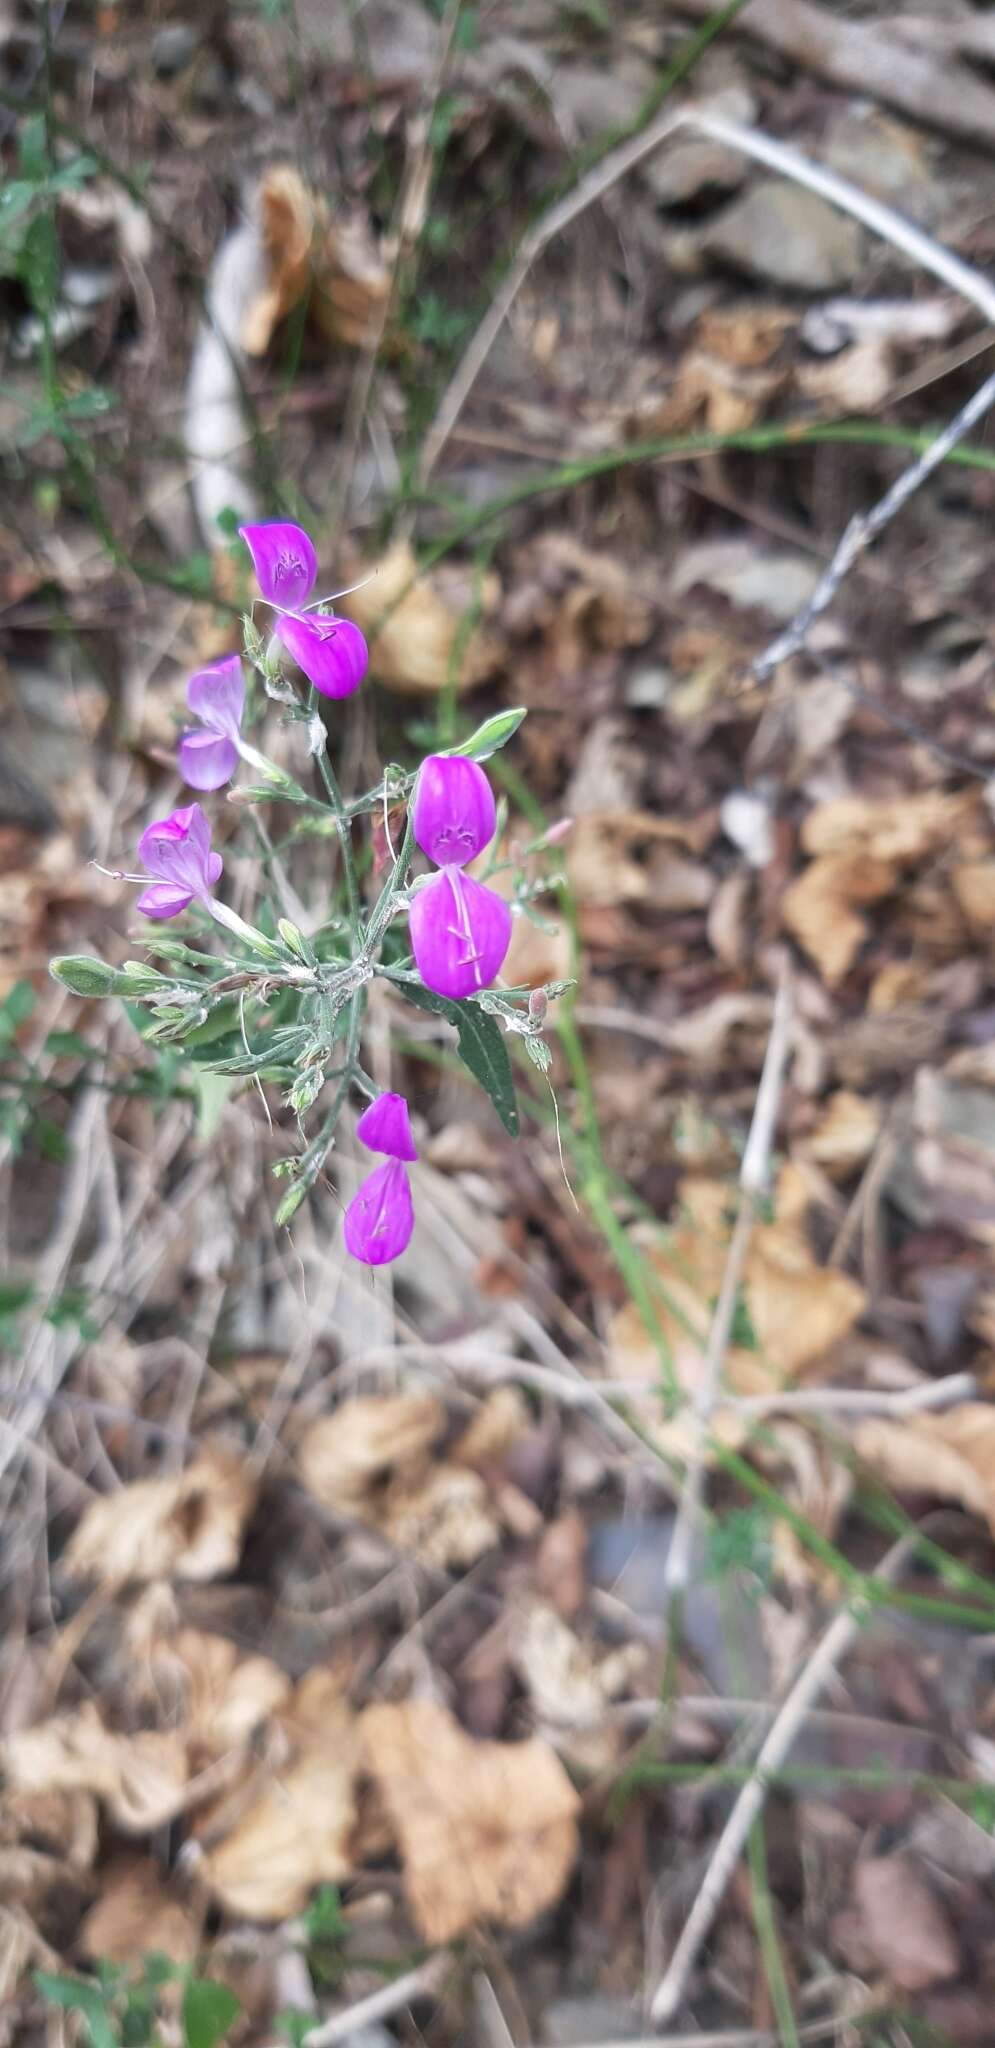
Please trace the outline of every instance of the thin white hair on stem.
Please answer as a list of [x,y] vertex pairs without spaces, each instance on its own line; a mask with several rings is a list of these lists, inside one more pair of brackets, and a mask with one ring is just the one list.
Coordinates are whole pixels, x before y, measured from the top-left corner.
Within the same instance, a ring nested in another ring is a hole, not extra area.
[[[247,1057],[252,1057],[246,1029],[244,1012],[247,991],[243,989],[240,993],[239,1000],[239,1024],[244,1049]],[[270,1131],[274,1129],[272,1118],[259,1075],[255,1074],[252,1078],[262,1103]]]
[[552,1083],[547,1073],[546,1078],[553,1108],[556,1139],[560,1169],[564,1184],[574,1206],[576,1213],[580,1214],[580,1206],[566,1169],[562,1143],[558,1104],[556,1094]]

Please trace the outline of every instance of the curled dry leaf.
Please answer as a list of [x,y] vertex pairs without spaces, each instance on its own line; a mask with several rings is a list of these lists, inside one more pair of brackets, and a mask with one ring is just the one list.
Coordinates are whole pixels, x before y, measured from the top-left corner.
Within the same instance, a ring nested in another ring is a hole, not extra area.
[[537,1738],[515,1744],[473,1741],[444,1708],[426,1699],[368,1707],[361,1720],[364,1759],[394,1826],[404,1867],[405,1888],[414,1920],[425,1940],[434,1943],[450,1942],[484,1919],[509,1927],[525,1927],[563,1894],[578,1852],[578,1796],[553,1750]]
[[973,934],[988,942],[995,927],[995,860],[990,859],[963,863],[954,868],[951,875],[951,881],[958,904]]
[[783,1381],[830,1352],[848,1333],[867,1304],[865,1288],[844,1273],[817,1265],[802,1234],[786,1226],[776,1224],[755,1227],[747,1256],[745,1291],[747,1304],[762,1356],[774,1365]]
[[875,1104],[849,1090],[842,1089],[833,1094],[826,1106],[825,1113],[807,1140],[807,1152],[832,1177],[845,1177],[864,1164],[873,1149],[881,1124],[881,1112]]
[[867,925],[854,906],[871,903],[888,894],[895,885],[896,871],[891,863],[863,853],[833,853],[817,857],[785,891],[782,900],[783,923],[809,955],[829,986],[837,985],[849,971],[867,935]]
[[402,694],[432,695],[454,684],[458,694],[472,689],[493,675],[501,663],[501,649],[494,636],[475,623],[482,611],[485,616],[496,606],[500,585],[492,573],[479,580],[471,570],[440,568],[430,575],[420,570],[408,542],[401,540],[375,564],[356,567],[349,580],[364,574],[370,579],[341,599],[340,610],[362,628],[370,645],[372,673],[380,682]]
[[317,1498],[383,1532],[396,1545],[441,1568],[470,1566],[499,1540],[500,1530],[484,1481],[465,1465],[445,1460],[430,1464],[429,1451],[444,1425],[444,1411],[434,1395],[358,1396],[310,1427],[299,1446],[299,1465],[306,1484]]
[[357,218],[347,223],[331,221],[327,206],[311,192],[293,167],[274,166],[263,176],[258,195],[259,220],[267,283],[248,308],[241,336],[245,351],[254,357],[265,353],[277,325],[305,299],[310,320],[331,340],[359,348],[374,339],[389,295],[389,275],[364,225]]
[[527,1401],[519,1388],[510,1385],[495,1387],[488,1395],[471,1421],[453,1446],[450,1455],[455,1463],[475,1469],[501,1459],[529,1428],[531,1418]]
[[173,1819],[184,1807],[188,1781],[186,1746],[181,1731],[116,1733],[106,1727],[96,1706],[87,1701],[75,1712],[58,1716],[9,1736],[0,1747],[0,1764],[14,1790],[26,1793],[83,1792],[94,1793],[123,1832],[145,1834]]
[[515,1617],[511,1648],[512,1662],[528,1692],[539,1720],[566,1729],[594,1728],[602,1718],[607,1704],[622,1695],[646,1665],[646,1650],[642,1644],[627,1644],[599,1658],[561,1618],[552,1606],[540,1601],[529,1601]]
[[944,1500],[953,1500],[985,1519],[995,1534],[995,1407],[979,1402],[967,1402],[942,1414],[914,1416],[901,1419],[872,1418],[856,1426],[853,1441],[858,1454],[890,1485],[900,1491],[918,1493]]
[[500,1541],[500,1526],[483,1479],[475,1472],[444,1460],[432,1468],[423,1479],[409,1485],[402,1478],[394,1482],[386,1494],[376,1523],[399,1549],[409,1551],[424,1562],[442,1569],[468,1568]]
[[859,855],[897,867],[914,863],[949,846],[977,808],[976,797],[930,792],[891,800],[876,800],[853,796],[835,798],[813,807],[801,830],[801,846],[810,856]]
[[[818,1266],[800,1229],[786,1223],[754,1226],[747,1255],[744,1282],[745,1304],[756,1340],[754,1349],[743,1343],[730,1345],[725,1355],[723,1378],[729,1390],[744,1395],[771,1392],[833,1348],[849,1331],[865,1305],[865,1291],[845,1274]],[[653,1273],[659,1326],[670,1353],[678,1384],[689,1395],[700,1382],[713,1307],[721,1286],[729,1244],[732,1191],[722,1182],[689,1178],[680,1186],[681,1221],[669,1235],[666,1250],[654,1247],[645,1257]],[[648,1386],[660,1388],[661,1366],[658,1347],[635,1304],[629,1303],[613,1317],[608,1334],[608,1369],[618,1379],[646,1379]],[[683,1456],[693,1440],[687,1411],[661,1426],[656,1402],[646,1417],[656,1440],[667,1449]],[[719,1408],[712,1423],[715,1434],[730,1445],[743,1439],[744,1425],[736,1410]]]
[[299,1683],[280,1723],[291,1748],[288,1762],[262,1762],[239,1791],[199,1817],[198,1832],[205,1846],[198,1872],[214,1897],[230,1911],[258,1921],[281,1921],[301,1911],[316,1884],[341,1882],[352,1869],[352,1838],[356,1820],[356,1779],[359,1757],[355,1717],[343,1693],[343,1678],[338,1672],[318,1668]]
[[70,1539],[64,1559],[68,1571],[112,1584],[171,1577],[207,1581],[231,1571],[238,1562],[244,1528],[256,1498],[257,1482],[246,1465],[232,1452],[219,1445],[202,1450],[195,1462],[182,1472],[136,1483],[91,1504]]
[[896,1854],[858,1859],[854,1876],[855,1902],[861,1918],[861,1935],[874,1962],[885,1971],[894,1988],[911,1994],[958,1976],[961,1965],[960,1951],[948,1916],[912,1857]]
[[435,1396],[415,1393],[392,1396],[365,1396],[347,1400],[334,1412],[311,1425],[298,1447],[298,1462],[306,1486],[324,1504],[351,1513],[364,1512],[371,1490],[397,1470],[425,1463],[431,1445],[443,1431],[444,1411]]
[[134,1857],[113,1864],[102,1874],[100,1897],[81,1923],[79,1946],[84,1955],[113,1963],[130,1964],[142,1954],[163,1954],[178,1965],[193,1962],[201,1939],[198,1921],[187,1905],[169,1889],[159,1865],[150,1858]]
[[242,1657],[234,1644],[226,1638],[192,1629],[181,1629],[171,1644],[162,1647],[155,1660],[158,1672],[170,1669],[179,1685],[181,1727],[190,1747],[192,1764],[197,1768],[205,1761],[243,1747],[263,1720],[286,1704],[291,1690],[290,1682],[272,1661],[262,1656]]

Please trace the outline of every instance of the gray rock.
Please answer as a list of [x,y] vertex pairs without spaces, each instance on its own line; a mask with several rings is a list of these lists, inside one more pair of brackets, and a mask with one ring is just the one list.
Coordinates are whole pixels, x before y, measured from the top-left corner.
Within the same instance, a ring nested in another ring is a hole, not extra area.
[[862,266],[863,234],[857,224],[816,195],[775,178],[762,179],[733,203],[699,236],[699,247],[742,271],[784,287],[807,291],[833,290],[852,283]]
[[560,1998],[547,2008],[542,2030],[543,2039],[553,2048],[586,2048],[598,2042],[636,2040],[643,2036],[645,2030],[639,2010],[624,1999],[594,1993]]
[[164,77],[176,75],[192,60],[201,40],[200,32],[190,23],[177,22],[164,25],[155,34],[152,45],[152,63],[157,74]]
[[643,171],[644,180],[661,206],[675,206],[684,204],[710,188],[719,191],[733,191],[743,183],[748,167],[743,154],[706,138],[695,138],[658,151],[650,157]]

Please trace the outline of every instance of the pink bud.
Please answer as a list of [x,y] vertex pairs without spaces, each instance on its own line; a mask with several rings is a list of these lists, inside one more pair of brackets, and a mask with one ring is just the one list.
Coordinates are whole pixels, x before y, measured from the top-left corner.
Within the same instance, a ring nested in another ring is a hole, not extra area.
[[374,1170],[365,1180],[347,1207],[343,1228],[347,1250],[357,1260],[372,1267],[391,1262],[405,1250],[412,1235],[414,1220],[410,1186],[406,1169],[400,1160],[391,1158]]
[[414,1161],[419,1157],[412,1136],[408,1107],[405,1098],[397,1093],[385,1092],[370,1103],[359,1119],[356,1128],[356,1136],[369,1149],[399,1160]]
[[312,589],[317,576],[317,560],[313,542],[303,529],[289,521],[245,525],[238,529],[250,552],[261,594],[266,601],[286,610],[294,610],[304,604]]
[[494,835],[496,820],[495,800],[486,776],[478,764],[463,756],[429,756],[419,769],[413,805],[413,831],[418,844],[436,865],[461,867],[481,853]]

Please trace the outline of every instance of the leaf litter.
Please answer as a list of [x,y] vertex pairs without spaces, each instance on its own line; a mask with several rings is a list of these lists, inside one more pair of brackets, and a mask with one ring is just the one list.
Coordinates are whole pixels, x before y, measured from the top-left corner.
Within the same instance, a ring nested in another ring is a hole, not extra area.
[[[152,61],[152,18],[60,53],[59,114],[137,172],[123,77],[160,122],[154,183],[129,196],[110,171],[59,202],[72,263],[112,268],[112,288],[62,357],[70,383],[113,382],[119,410],[97,468],[130,553],[242,604],[215,517],[279,473],[318,506],[336,502],[350,396],[384,330],[328,587],[372,638],[379,716],[400,758],[458,735],[466,692],[485,714],[525,702],[508,832],[527,840],[520,789],[561,821],[567,897],[516,923],[515,984],[579,975],[580,1071],[566,1002],[549,1046],[575,1214],[561,1180],[546,1099],[524,1090],[529,1142],[514,1155],[445,1065],[430,1012],[393,1053],[423,1119],[432,1224],[391,1326],[330,1288],[339,1211],[323,1188],[293,1277],[258,1203],[259,1148],[246,1094],[226,1102],[207,1157],[164,1064],[144,1095],[116,1092],[134,1049],[118,1034],[99,1049],[107,1098],[68,1255],[51,1231],[73,1141],[80,1017],[45,1013],[47,955],[79,932],[118,933],[113,892],[77,864],[126,837],[127,811],[158,791],[182,667],[230,645],[220,613],[104,560],[69,488],[12,481],[19,508],[1,537],[6,709],[38,743],[31,786],[0,747],[3,1040],[37,1059],[43,1113],[9,1126],[11,1305],[3,1310],[5,1368],[28,1336],[20,1282],[40,1256],[55,1279],[44,1425],[8,1501],[0,1707],[0,1982],[27,2043],[46,2026],[31,1971],[82,1971],[154,1948],[241,1986],[246,2042],[271,2040],[289,1972],[315,2018],[341,2013],[409,1970],[418,1945],[464,1944],[515,2039],[588,2041],[634,2034],[655,1967],[676,1944],[755,1738],[907,1514],[921,1531],[894,1613],[875,1604],[767,1798],[767,1900],[743,1865],[696,1964],[680,2027],[771,2031],[771,1925],[798,2021],[904,2040],[903,2007],[938,2038],[989,2039],[992,1696],[986,1650],[995,1519],[990,1262],[994,1216],[989,480],[981,467],[945,470],[846,582],[811,647],[761,689],[749,666],[812,588],[845,520],[880,497],[902,459],[876,432],[930,432],[970,390],[970,315],[842,217],[711,141],[664,145],[534,264],[444,452],[439,491],[389,514],[474,315],[469,290],[528,226],[530,193],[559,183],[571,124],[618,84],[635,110],[675,52],[677,24],[512,10],[510,40],[472,10],[421,162],[437,26],[418,8],[364,8],[365,56],[325,10],[299,5],[296,55],[278,9],[191,26],[195,51],[169,78]],[[813,4],[826,83],[768,8],[703,56],[693,93],[733,90],[741,115],[903,206],[984,266],[992,166],[944,125],[984,87],[980,23],[843,21]],[[679,1641],[666,1594],[676,1503],[735,1225],[737,1176],[785,953],[793,963],[794,1048],[704,1448],[705,1507]],[[182,416],[199,278],[222,325],[226,371],[187,418],[197,532],[168,424],[148,404],[149,363]],[[272,122],[278,161],[255,163],[233,230],[217,169],[246,121]],[[303,837],[290,852],[293,888],[327,916],[327,849]],[[635,462],[633,442],[702,432],[770,441]],[[46,609],[53,590],[100,679],[64,667]],[[439,2044],[489,2029],[426,2000],[416,2030]],[[852,32],[876,61],[859,90],[903,101],[896,115],[853,100]],[[384,199],[405,188],[425,237],[412,273],[412,249]],[[104,722],[111,697],[134,783],[122,798]],[[909,116],[908,90],[933,79],[932,136]],[[333,1887],[335,1939],[311,1935]],[[422,565],[463,519],[466,541]],[[341,744],[370,753],[358,719]],[[251,264],[225,268],[240,232]],[[389,2038],[416,2038],[402,2007]]]

